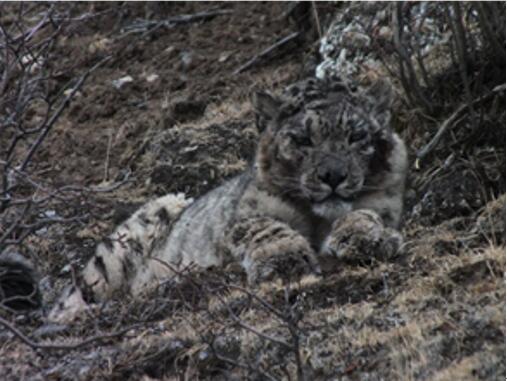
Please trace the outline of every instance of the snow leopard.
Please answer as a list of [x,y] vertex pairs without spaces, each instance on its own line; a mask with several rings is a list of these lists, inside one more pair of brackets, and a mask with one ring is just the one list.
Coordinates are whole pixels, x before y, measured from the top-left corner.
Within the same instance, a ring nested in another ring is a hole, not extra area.
[[183,269],[193,266],[208,268],[236,262],[244,269],[249,283],[253,285],[277,277],[287,279],[313,272],[320,273],[319,260],[326,256],[339,255],[344,230],[340,223],[356,213],[355,224],[365,215],[377,225],[376,240],[385,237],[386,247],[397,249],[401,242],[399,231],[407,170],[407,154],[404,142],[391,126],[391,109],[393,94],[390,86],[380,82],[366,89],[354,87],[342,81],[308,78],[288,86],[279,94],[260,91],[252,95],[251,101],[259,136],[255,158],[248,169],[194,201],[181,194],[171,194],[147,203],[100,244],[82,273],[83,285],[99,300],[107,299],[119,292],[136,296],[167,277],[175,276]]

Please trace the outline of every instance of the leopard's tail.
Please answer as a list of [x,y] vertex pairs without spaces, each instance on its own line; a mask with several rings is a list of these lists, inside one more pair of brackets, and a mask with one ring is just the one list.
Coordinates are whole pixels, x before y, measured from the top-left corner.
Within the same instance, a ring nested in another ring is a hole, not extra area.
[[134,213],[130,218],[120,225],[116,229],[110,236],[97,246],[94,256],[90,259],[81,275],[84,292],[94,300],[104,300],[111,297],[114,293],[119,291],[134,295],[138,295],[143,289],[152,285],[157,280],[153,271],[154,263],[152,259],[155,249],[163,244],[169,233],[172,226],[182,212],[193,200],[187,199],[182,193],[167,195],[147,203]]

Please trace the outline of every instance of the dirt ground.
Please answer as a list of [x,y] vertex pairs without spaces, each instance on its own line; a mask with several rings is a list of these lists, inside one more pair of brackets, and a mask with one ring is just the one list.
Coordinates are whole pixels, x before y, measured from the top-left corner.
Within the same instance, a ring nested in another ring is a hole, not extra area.
[[[439,123],[418,118],[408,111],[400,111],[396,126],[410,149],[411,165],[403,232],[407,240],[402,254],[386,261],[369,259],[340,262],[323,278],[308,276],[287,289],[280,282],[267,283],[257,290],[244,290],[244,274],[237,268],[199,273],[180,284],[167,283],[141,301],[120,299],[94,306],[78,320],[64,325],[47,322],[46,315],[57,296],[86,262],[98,241],[146,200],[173,191],[196,197],[245,169],[254,153],[257,136],[248,96],[256,89],[277,89],[307,75],[314,68],[318,46],[314,31],[308,30],[276,55],[236,75],[235,70],[267,47],[301,27],[301,20],[283,16],[288,8],[286,3],[179,3],[86,3],[75,7],[76,15],[85,12],[99,14],[69,27],[55,49],[56,89],[109,54],[113,58],[93,72],[44,142],[31,169],[50,186],[72,185],[103,190],[80,193],[75,199],[55,201],[53,207],[58,215],[84,214],[86,218],[77,222],[54,226],[26,241],[40,275],[45,308],[10,318],[23,333],[39,344],[73,344],[98,335],[105,337],[72,349],[28,345],[0,326],[0,379],[11,380],[226,380],[256,379],[375,380],[497,380],[505,378],[505,119],[485,121],[481,132],[465,128],[452,135],[435,153],[416,163],[414,152],[430,139]],[[142,22],[219,8],[230,12],[202,21],[143,31]],[[340,5],[321,3],[318,10],[323,19]],[[129,75],[133,80],[117,88],[114,82]]]

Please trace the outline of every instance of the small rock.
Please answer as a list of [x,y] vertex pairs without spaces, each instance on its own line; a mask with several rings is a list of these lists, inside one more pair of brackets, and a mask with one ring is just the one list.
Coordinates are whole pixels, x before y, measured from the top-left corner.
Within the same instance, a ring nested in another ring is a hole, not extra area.
[[195,66],[195,54],[191,52],[186,51],[181,53],[180,57],[181,61],[181,68],[184,70],[188,70]]
[[55,212],[57,211],[52,210],[48,210],[43,213],[45,216],[46,217],[51,218],[58,217],[57,213]]
[[112,81],[113,86],[118,89],[121,89],[125,84],[133,82],[135,80],[129,75],[128,75],[121,78]]
[[229,358],[234,359],[238,358],[241,350],[241,342],[237,337],[228,335],[221,335],[216,337],[213,344],[215,351],[222,356]]
[[27,54],[20,59],[22,63],[28,70],[32,74],[36,72],[41,68],[44,63],[44,59],[40,56],[36,58],[32,55],[31,54]]
[[71,270],[71,266],[72,265],[68,264],[66,265],[61,269],[60,274],[65,274],[70,272]]
[[146,75],[146,80],[147,82],[152,83],[158,80],[159,79],[159,75],[157,74],[151,74],[147,76]]
[[[74,90],[71,88],[64,90],[64,94],[65,96],[69,96],[69,94]],[[83,94],[79,91],[76,91],[73,96],[75,98],[81,97],[82,95]]]
[[172,56],[173,54],[176,50],[176,48],[175,47],[171,45],[172,46],[170,46],[164,50],[164,53],[169,56]]
[[220,55],[217,62],[222,63],[228,60],[231,55],[231,53],[225,52],[221,54]]
[[111,44],[111,40],[107,38],[100,38],[102,39],[98,39],[90,44],[88,48],[88,52],[92,54],[99,52],[105,51]]
[[393,33],[391,28],[387,26],[382,26],[379,30],[378,34],[379,36],[380,37],[387,40],[391,40],[393,36]]

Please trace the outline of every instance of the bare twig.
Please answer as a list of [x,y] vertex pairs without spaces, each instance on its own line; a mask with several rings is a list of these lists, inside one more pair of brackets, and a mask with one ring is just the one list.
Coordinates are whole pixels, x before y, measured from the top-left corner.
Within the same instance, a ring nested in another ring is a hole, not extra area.
[[234,312],[231,308],[229,304],[225,302],[225,300],[219,295],[216,296],[221,302],[224,307],[228,310],[230,316],[239,326],[248,331],[249,331],[262,338],[277,344],[287,349],[291,350],[292,348],[290,344],[282,340],[266,334],[247,324],[242,321]]
[[136,22],[124,29],[126,30],[122,37],[134,33],[150,33],[162,27],[170,28],[176,25],[208,20],[221,15],[227,15],[232,13],[232,10],[215,9],[191,14],[184,14],[168,18],[161,21],[141,20],[136,21]]
[[257,295],[246,288],[238,285],[230,284],[223,282],[218,281],[216,282],[226,287],[240,291],[244,293],[249,297],[255,300],[263,307],[268,311],[272,313],[281,320],[284,322],[285,318],[284,314],[269,303]]
[[7,328],[10,331],[24,343],[34,349],[57,350],[75,350],[96,342],[114,338],[121,336],[131,330],[138,328],[141,325],[137,324],[108,334],[96,335],[82,341],[73,344],[59,343],[48,343],[50,344],[36,342],[22,333],[16,326],[0,316],[0,324]]
[[461,77],[466,95],[467,105],[472,116],[476,116],[472,105],[472,97],[469,80],[467,72],[467,45],[466,34],[461,20],[462,16],[461,8],[459,3],[452,3],[451,5],[453,12],[446,12],[449,18],[449,22],[453,31],[453,35],[455,42],[458,58],[458,63]]
[[58,109],[54,112],[42,131],[41,132],[36,140],[31,147],[27,155],[20,166],[20,170],[24,170],[30,161],[33,155],[39,146],[45,138],[52,127],[63,111],[68,105],[76,93],[82,86],[90,74],[109,60],[111,59],[111,56],[107,56],[101,60],[96,64],[85,72],[79,79],[72,89],[67,95],[61,103]]
[[0,237],[0,245],[2,245],[9,235],[12,234],[22,220],[24,218],[30,207],[30,203],[27,203],[24,208],[22,212],[17,216],[16,220],[14,220],[10,227],[6,229],[5,233]]
[[[410,29],[411,34],[416,38],[416,43],[417,45],[415,49],[416,56],[416,60],[422,76],[425,85],[430,86],[428,73],[424,64],[424,61],[421,52],[421,44],[420,42],[421,30],[427,17],[428,9],[426,9],[421,16],[421,18],[418,23],[415,33]],[[410,26],[410,23],[407,24]]]
[[[434,136],[429,143],[419,150],[416,157],[420,160],[427,156],[438,144],[442,137],[451,126],[453,126],[458,119],[463,116],[463,113],[469,108],[469,104],[462,104],[444,121],[437,132]],[[498,86],[486,94],[475,99],[471,104],[474,105],[484,101],[488,99],[496,93],[501,91],[505,91],[505,83],[504,85]]]
[[295,32],[281,39],[255,56],[247,62],[238,68],[233,72],[233,75],[236,75],[246,70],[259,63],[263,59],[265,58],[273,52],[279,49],[288,43],[292,41],[297,38],[300,34],[300,32]]
[[273,381],[279,381],[279,379],[264,371],[259,367],[252,368],[252,366],[251,365],[242,363],[223,356],[216,351],[213,346],[210,346],[213,352],[217,359],[226,363],[236,366],[240,368],[245,369],[251,372],[257,373],[264,377],[268,380]]
[[[498,40],[498,36],[502,34],[505,36],[505,19],[503,23],[495,21],[494,25],[498,28],[503,27],[503,31],[495,35],[491,27],[491,22],[487,14],[495,14],[495,10],[488,12],[494,4],[489,4],[482,2],[476,2],[479,16],[479,20],[484,37],[484,42],[487,44],[492,44],[495,52],[499,52],[504,62],[506,57],[506,51],[505,44],[502,45]],[[500,4],[501,7],[505,5]]]
[[[411,97],[412,92],[413,90],[427,112],[431,114],[433,107],[431,103],[424,94],[418,81],[410,56],[403,43],[402,39],[404,24],[402,13],[403,2],[399,2],[394,5],[395,7],[392,18],[394,34],[394,45],[398,54],[401,78],[404,89],[407,96]],[[405,70],[408,71],[408,80],[406,77]]]
[[112,142],[112,131],[109,131],[107,148],[105,161],[104,168],[104,177],[103,181],[108,181],[109,179],[109,168],[110,154]]
[[[55,5],[26,7],[20,4],[12,23],[0,23],[0,47],[3,63],[0,67],[0,140],[2,142],[2,156],[0,160],[0,225],[0,246],[10,244],[20,246],[30,234],[52,224],[82,221],[87,215],[66,215],[51,217],[45,213],[58,206],[50,204],[55,201],[68,201],[72,198],[82,197],[83,193],[109,191],[118,187],[125,183],[126,179],[107,187],[93,188],[66,186],[56,188],[41,180],[41,172],[31,171],[31,164],[41,146],[65,109],[91,73],[110,58],[106,57],[79,77],[71,79],[68,83],[54,90],[47,85],[54,79],[55,66],[52,61],[52,51],[65,28],[72,21],[80,21],[94,16],[89,14],[70,20],[71,7],[65,7],[63,12],[58,11]],[[27,12],[36,14],[30,20]]]
[[33,205],[41,204],[46,202],[51,199],[58,199],[64,201],[68,200],[68,197],[64,197],[63,194],[68,193],[73,193],[73,197],[77,193],[89,194],[94,193],[103,193],[110,192],[117,189],[131,181],[130,176],[130,171],[125,173],[123,179],[108,186],[91,186],[89,187],[73,185],[68,185],[52,190],[32,180],[25,172],[20,172],[14,168],[10,169],[17,174],[23,176],[25,181],[31,184],[36,189],[43,193],[47,194],[39,199],[35,193],[27,198],[18,198],[14,200],[7,196],[0,197],[0,203],[8,201],[10,206],[23,205],[30,203]]
[[315,21],[316,24],[319,37],[319,40],[322,39],[322,31],[319,17],[315,1],[312,1],[312,8]]
[[[304,373],[300,351],[300,331],[298,325],[299,318],[290,311],[291,310],[288,296],[286,294],[286,301],[287,307],[285,312],[278,310],[269,303],[251,291],[244,287],[227,283],[220,279],[213,278],[212,283],[227,289],[234,289],[242,292],[251,298],[257,301],[260,305],[279,319],[289,331],[292,339],[290,342],[271,336],[244,322],[232,309],[230,305],[219,293],[215,292],[204,284],[200,286],[195,283],[193,278],[189,272],[180,270],[176,267],[160,259],[154,258],[157,261],[169,269],[175,274],[187,279],[199,290],[205,290],[204,295],[210,294],[215,296],[228,313],[228,315],[237,326],[254,334],[260,338],[278,345],[294,353],[297,368],[298,380],[304,380]],[[213,350],[218,359],[239,367],[251,370],[248,366],[234,360],[222,356],[215,351],[212,344],[210,344],[211,349]],[[264,376],[269,375],[260,369],[254,370]],[[213,320],[217,320],[212,312],[208,311]],[[286,290],[290,287],[288,283]]]

